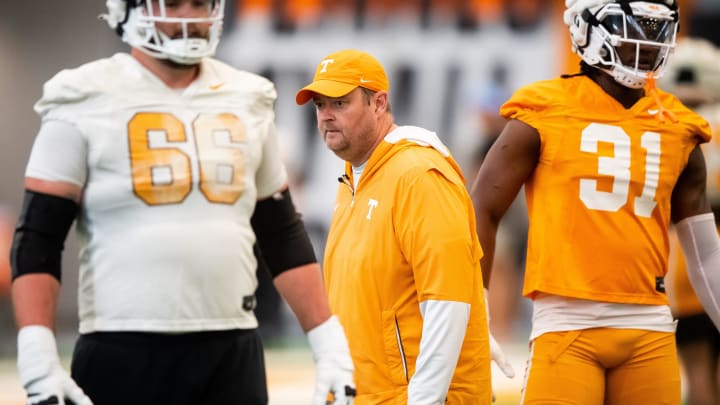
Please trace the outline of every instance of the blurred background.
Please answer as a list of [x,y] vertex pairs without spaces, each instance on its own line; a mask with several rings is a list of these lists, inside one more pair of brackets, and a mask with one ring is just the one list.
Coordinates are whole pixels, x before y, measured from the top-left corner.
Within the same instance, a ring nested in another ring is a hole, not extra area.
[[[294,93],[311,80],[317,63],[329,53],[346,48],[357,48],[373,53],[384,65],[390,78],[392,106],[397,123],[422,126],[437,132],[453,153],[471,183],[484,154],[504,123],[497,115],[498,108],[519,85],[577,71],[578,60],[571,53],[566,27],[562,23],[564,0],[227,0],[226,23],[217,57],[235,67],[259,73],[274,81],[278,90],[277,125],[296,203],[303,214],[318,255],[322,259],[323,247],[342,164],[317,137],[313,106],[296,107]],[[12,230],[22,202],[24,168],[40,121],[31,108],[41,94],[42,84],[57,72],[128,49],[97,15],[105,12],[103,0],[68,0],[37,2],[5,1],[0,16],[0,239],[0,405],[24,403],[14,368],[16,334],[8,292],[9,274],[7,259]],[[497,379],[499,403],[517,403],[529,332],[529,302],[520,297],[527,222],[522,201],[516,201],[500,232],[496,265],[505,269],[494,271],[490,299],[493,334],[509,348],[519,376],[509,383],[500,374]],[[274,292],[262,272],[258,312],[268,352],[268,373],[272,404],[298,404],[311,395],[312,364],[304,336],[287,308]],[[77,241],[72,231],[64,255],[64,280],[58,316],[58,341],[62,355],[69,356],[77,331]],[[707,38],[720,46],[720,0],[681,0],[681,35]]]

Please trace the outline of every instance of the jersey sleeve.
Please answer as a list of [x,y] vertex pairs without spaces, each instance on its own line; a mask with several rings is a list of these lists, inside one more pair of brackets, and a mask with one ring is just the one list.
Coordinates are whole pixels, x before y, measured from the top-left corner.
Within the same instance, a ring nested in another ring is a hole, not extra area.
[[712,128],[706,119],[692,111],[685,108],[678,115],[681,122],[683,122],[686,127],[688,132],[694,135],[697,139],[698,143],[708,143],[712,138]]
[[[64,70],[58,73],[44,84],[42,97],[38,100],[34,106],[35,111],[44,119],[62,119],[68,121],[72,121],[72,110],[67,108],[61,107],[77,104],[90,97],[93,93],[91,85],[87,77],[92,72],[84,72],[88,69],[75,69],[71,70]],[[82,78],[85,73],[85,79]]]
[[522,121],[530,126],[537,127],[537,122],[542,119],[549,106],[554,103],[550,96],[551,88],[542,89],[544,83],[540,82],[519,89],[512,95],[510,99],[503,104],[500,109],[500,115],[507,119],[516,119]]
[[26,169],[26,176],[48,181],[60,181],[74,184],[83,187],[85,183],[87,174],[87,143],[79,129],[68,123],[58,120],[46,120],[42,124],[34,143]]
[[394,216],[396,220],[395,228],[403,252],[412,267],[419,301],[434,300],[441,300],[471,303],[477,278],[480,277],[479,262],[481,254],[473,242],[474,235],[471,208],[464,186],[448,179],[437,169],[418,168],[409,171],[401,178]]
[[712,137],[712,128],[706,119],[702,116],[682,103],[678,97],[671,93],[664,91],[661,89],[657,89],[659,95],[660,101],[665,108],[670,110],[675,117],[677,124],[684,126],[684,132],[695,138],[697,143],[705,143],[710,141]]
[[712,130],[708,122],[697,114],[694,119],[689,121],[690,131],[695,134],[698,139],[698,143],[705,143],[709,142],[712,138]]

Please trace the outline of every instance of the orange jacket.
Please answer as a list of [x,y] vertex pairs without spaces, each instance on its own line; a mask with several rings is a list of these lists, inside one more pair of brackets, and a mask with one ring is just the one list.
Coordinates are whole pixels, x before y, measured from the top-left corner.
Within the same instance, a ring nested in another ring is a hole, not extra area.
[[405,139],[395,143],[381,142],[369,159],[353,193],[352,169],[347,165],[348,184],[340,184],[325,253],[324,274],[332,312],[338,316],[346,333],[354,363],[357,389],[356,405],[386,403],[401,404],[407,401],[407,386],[414,373],[423,324],[419,303],[426,300],[448,300],[471,304],[470,318],[458,364],[448,393],[448,403],[487,404],[491,396],[488,335],[483,298],[483,286],[479,262],[482,253],[475,229],[474,211],[459,168],[450,156],[446,157],[434,149]]

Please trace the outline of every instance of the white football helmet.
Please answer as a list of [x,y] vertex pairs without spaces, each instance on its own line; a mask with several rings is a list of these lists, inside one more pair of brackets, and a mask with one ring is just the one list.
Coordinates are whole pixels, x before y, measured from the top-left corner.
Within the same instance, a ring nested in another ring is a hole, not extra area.
[[659,83],[661,87],[673,93],[685,103],[697,105],[720,103],[720,49],[715,47],[710,41],[700,38],[683,38],[678,41],[672,60],[668,65],[664,78]]
[[[136,48],[159,59],[168,59],[177,63],[190,65],[199,63],[203,57],[212,56],[215,52],[221,35],[225,0],[208,0],[208,16],[203,18],[191,18],[167,17],[166,4],[170,0],[106,0],[108,13],[100,16],[121,36],[123,41]],[[182,35],[178,38],[172,38],[157,28],[155,23],[176,23],[182,26]],[[191,31],[191,24],[210,24],[207,38],[194,37]]]
[[586,63],[610,74],[618,83],[630,88],[640,88],[644,86],[648,73],[652,73],[655,78],[661,77],[671,52],[675,45],[678,21],[678,12],[676,0],[566,0],[566,10],[564,14],[564,22],[569,28],[573,49]]

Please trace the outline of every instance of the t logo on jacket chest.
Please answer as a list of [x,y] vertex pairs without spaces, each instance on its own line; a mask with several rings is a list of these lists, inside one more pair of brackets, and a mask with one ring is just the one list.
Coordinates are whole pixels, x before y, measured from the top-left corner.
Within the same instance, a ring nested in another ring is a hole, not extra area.
[[372,198],[368,200],[368,212],[366,218],[368,221],[369,219],[370,221],[373,210],[378,206],[378,201]]

